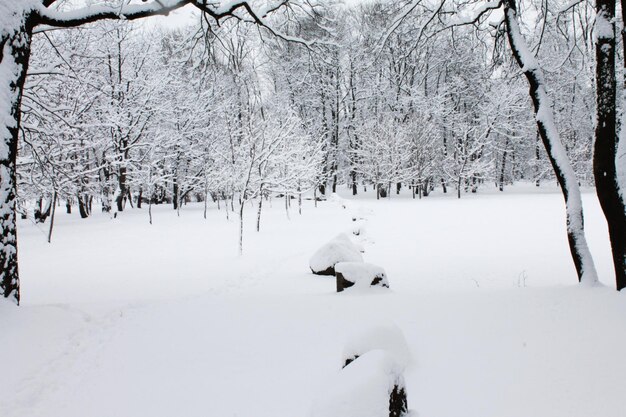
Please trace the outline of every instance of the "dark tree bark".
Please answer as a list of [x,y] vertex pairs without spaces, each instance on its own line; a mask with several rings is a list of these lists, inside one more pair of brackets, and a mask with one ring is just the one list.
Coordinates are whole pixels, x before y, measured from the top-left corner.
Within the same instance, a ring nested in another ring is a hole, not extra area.
[[126,167],[119,167],[118,180],[119,192],[116,198],[117,211],[121,212],[124,208],[124,200],[126,196],[127,192],[126,184],[127,176]]
[[537,134],[537,138],[535,148],[535,160],[536,164],[535,171],[535,183],[536,187],[539,187],[540,185],[541,180],[540,175],[540,165],[539,167],[540,159],[540,137],[538,132]]
[[[618,291],[626,286],[626,208],[619,189],[616,161],[618,146],[618,141],[616,117],[616,90],[615,57],[616,40],[615,35],[615,2],[610,0],[596,0],[596,88],[597,120],[595,134],[593,169],[597,195],[608,225],[616,282],[616,287]],[[621,2],[624,7],[626,2]],[[623,9],[622,14],[626,13]]]
[[180,206],[180,190],[179,185],[177,179],[177,173],[175,173],[174,176],[173,184],[172,189],[172,200],[173,208],[174,210],[178,210]]
[[77,199],[80,217],[84,219],[88,217],[89,213],[88,206],[88,202],[86,202],[83,196],[79,195],[78,194]]
[[50,199],[47,201],[45,206],[43,205],[44,199],[42,195],[37,201],[37,204],[34,210],[34,218],[37,223],[45,223],[46,219],[50,216],[51,211],[52,199]]
[[505,142],[505,148],[503,152],[502,159],[500,174],[499,181],[499,191],[503,191],[504,189],[506,166],[507,150],[509,141],[507,137],[507,139]]
[[52,212],[50,218],[50,223],[48,235],[48,243],[51,243],[51,239],[54,225],[55,214],[57,202],[57,198],[58,194],[55,190],[52,202]]

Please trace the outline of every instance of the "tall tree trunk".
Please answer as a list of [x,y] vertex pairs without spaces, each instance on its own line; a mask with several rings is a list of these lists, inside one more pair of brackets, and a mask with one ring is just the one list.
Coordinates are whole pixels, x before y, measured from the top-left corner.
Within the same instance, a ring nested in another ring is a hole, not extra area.
[[[0,72],[2,76],[0,80],[0,117],[5,125],[0,127],[0,232],[3,243],[0,247],[0,291],[5,298],[12,297],[19,305],[20,295],[17,248],[16,205],[17,196],[16,177],[16,163],[20,122],[20,108],[24,84],[28,67],[33,27],[33,23],[28,15],[24,15],[16,27],[4,27],[0,36]],[[9,10],[3,9],[5,13],[11,13],[12,6],[8,6]],[[24,6],[16,5],[17,13]]]
[[121,166],[119,170],[118,180],[119,192],[116,198],[117,211],[121,212],[124,208],[124,199],[127,193],[126,182],[127,173],[126,172],[126,167]]
[[499,186],[499,191],[503,191],[504,189],[505,175],[506,169],[506,165],[507,151],[509,143],[509,139],[507,138],[505,142],[505,146],[502,157],[501,170],[500,168]]
[[577,273],[579,282],[593,283],[597,281],[597,276],[592,257],[586,242],[584,231],[583,208],[578,182],[559,137],[558,131],[554,122],[551,101],[546,90],[544,74],[535,57],[528,47],[519,27],[517,10],[515,0],[503,0],[504,14],[508,39],[514,58],[523,72],[529,84],[529,94],[533,102],[537,126],[543,143],[563,194],[566,207],[566,223],[568,240],[571,254]]
[[260,230],[260,223],[262,210],[263,196],[263,192],[261,192],[260,195],[258,206],[257,216],[257,220],[256,229],[258,233]]
[[537,132],[537,136],[535,148],[535,160],[536,164],[535,169],[535,183],[536,187],[539,187],[540,185],[541,180],[540,175],[540,160],[541,156],[540,155],[540,137],[539,132]]
[[78,194],[77,197],[78,206],[80,215],[83,219],[88,217],[89,213],[88,212],[88,208],[83,195]]
[[51,238],[53,230],[55,214],[57,202],[57,193],[55,190],[54,193],[52,203],[52,212],[50,218],[50,223],[48,235],[48,243],[51,243]]
[[172,195],[173,195],[172,201],[174,210],[178,210],[179,206],[179,186],[176,178],[174,179]]
[[[615,50],[616,45],[615,32],[615,2],[610,0],[596,0],[596,80],[597,118],[594,149],[593,168],[597,195],[608,225],[614,266],[617,291],[626,287],[626,209],[623,198],[620,194],[616,161],[618,146],[618,139],[616,127],[616,95]],[[622,8],[626,3],[622,2]],[[621,129],[625,129],[623,123]],[[622,104],[626,104],[625,99]]]
[[298,184],[297,188],[298,196],[298,211],[301,216],[302,213],[302,196],[301,187],[299,183]]
[[243,255],[243,236],[244,226],[243,222],[244,222],[243,216],[244,212],[244,208],[245,204],[241,203],[239,209],[239,255]]

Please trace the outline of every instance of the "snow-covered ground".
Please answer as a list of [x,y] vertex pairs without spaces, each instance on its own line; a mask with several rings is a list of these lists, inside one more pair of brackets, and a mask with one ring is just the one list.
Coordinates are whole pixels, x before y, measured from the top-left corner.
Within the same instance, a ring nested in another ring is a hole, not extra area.
[[[1,417],[144,417],[198,416],[281,417],[308,416],[314,400],[338,373],[350,338],[374,326],[396,325],[403,333],[412,356],[405,373],[409,406],[421,417],[626,416],[623,394],[626,390],[626,296],[612,290],[612,271],[606,227],[593,192],[584,193],[587,235],[604,288],[578,288],[566,241],[563,202],[558,190],[518,186],[503,193],[487,192],[456,198],[439,194],[413,201],[408,195],[377,201],[371,196],[335,198],[316,207],[306,200],[300,217],[295,202],[287,219],[282,199],[265,205],[260,234],[254,230],[256,207],[247,208],[243,256],[237,256],[238,221],[212,205],[205,221],[201,204],[186,206],[178,215],[168,207],[155,207],[153,226],[148,223],[147,210],[130,209],[114,220],[100,213],[86,220],[58,211],[52,245],[46,242],[45,229],[23,220],[20,226],[20,259],[23,306],[0,302],[0,356],[2,360],[0,408]],[[342,232],[351,233],[356,227],[362,233],[354,240],[365,247],[364,260],[385,268],[391,290],[336,294],[334,278],[312,275],[308,259],[320,246]]]

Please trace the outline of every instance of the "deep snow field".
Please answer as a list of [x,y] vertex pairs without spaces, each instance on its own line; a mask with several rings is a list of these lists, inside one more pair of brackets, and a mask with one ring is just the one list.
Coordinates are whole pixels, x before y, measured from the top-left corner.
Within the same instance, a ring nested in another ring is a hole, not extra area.
[[[178,215],[169,207],[154,207],[154,225],[149,225],[147,209],[129,209],[115,219],[99,213],[85,220],[58,209],[52,244],[46,242],[47,227],[21,221],[19,227],[22,306],[0,301],[0,417],[307,417],[317,395],[341,368],[342,352],[352,335],[375,325],[393,323],[405,334],[412,360],[405,372],[409,407],[421,417],[626,417],[626,360],[626,296],[614,291],[606,226],[593,190],[584,193],[587,235],[603,287],[579,288],[566,243],[563,201],[557,189],[519,185],[501,193],[482,190],[458,200],[451,194],[413,200],[408,195],[377,201],[371,195],[352,198],[347,191],[315,208],[306,200],[300,216],[294,199],[288,219],[281,199],[265,204],[260,233],[255,232],[256,206],[247,207],[243,256],[237,255],[238,220],[211,204],[207,220],[202,217],[202,203],[186,205]],[[364,260],[385,267],[391,289],[367,293],[335,292],[335,278],[311,275],[307,262],[317,248],[341,232],[351,232],[356,224],[351,217],[361,218],[364,233],[354,239],[365,247]]]

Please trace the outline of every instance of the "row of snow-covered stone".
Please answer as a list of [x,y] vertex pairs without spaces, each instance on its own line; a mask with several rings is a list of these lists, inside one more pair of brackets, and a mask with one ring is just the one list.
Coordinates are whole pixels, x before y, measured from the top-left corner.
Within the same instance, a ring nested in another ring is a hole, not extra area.
[[343,232],[317,250],[310,260],[309,266],[313,273],[319,275],[335,275],[337,284],[337,292],[341,292],[348,288],[361,289],[366,289],[372,287],[389,287],[388,281],[384,269],[376,265],[365,263],[362,256],[363,248],[354,242]]
[[[374,327],[349,342],[344,352],[341,371],[329,380],[324,390],[314,403],[310,417],[409,417],[413,414],[408,410],[406,391],[403,374],[409,358],[408,349],[402,333],[397,327]],[[353,241],[343,232],[318,249],[311,258],[309,264],[311,271],[318,275],[335,275],[337,291],[378,288],[388,288],[389,284],[384,269],[376,265],[365,263],[362,255],[364,248]],[[357,225],[351,234],[362,237],[363,233],[362,225]]]

